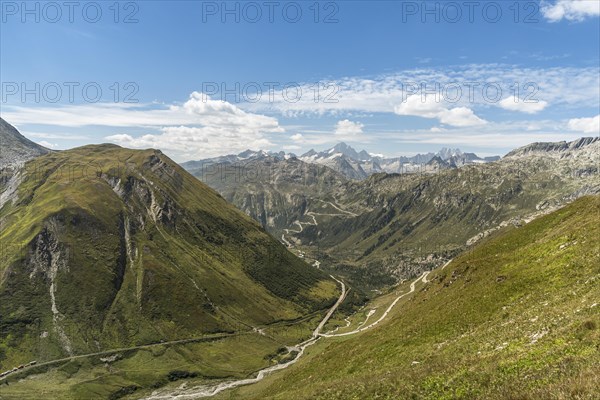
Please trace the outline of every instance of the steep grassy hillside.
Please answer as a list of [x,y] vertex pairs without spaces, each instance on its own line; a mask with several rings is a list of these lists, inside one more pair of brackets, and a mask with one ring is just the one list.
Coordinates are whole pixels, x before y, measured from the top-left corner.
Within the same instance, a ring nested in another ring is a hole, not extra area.
[[[0,213],[2,256],[0,260],[0,372],[33,360],[40,362],[68,356],[218,334],[248,333],[281,321],[293,321],[332,305],[339,292],[333,280],[294,256],[253,221],[157,150],[133,151],[110,145],[98,145],[45,155],[30,162],[15,176],[16,190],[6,193]],[[272,352],[273,344],[260,350]]]
[[398,303],[387,321],[368,331],[352,336],[324,339],[297,365],[256,385],[222,395],[220,399],[483,399],[597,399],[600,383],[600,198],[588,196],[522,227],[507,227],[458,257],[446,267],[430,274],[428,283],[419,283],[416,292]]

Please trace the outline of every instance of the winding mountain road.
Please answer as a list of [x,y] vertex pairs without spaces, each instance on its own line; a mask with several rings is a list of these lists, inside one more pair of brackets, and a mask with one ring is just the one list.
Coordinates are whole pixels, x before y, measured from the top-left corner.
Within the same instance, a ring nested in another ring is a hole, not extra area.
[[420,280],[425,284],[429,282],[427,278],[431,271],[426,271],[410,284],[410,290],[398,296],[378,320],[365,327],[359,327],[365,324],[375,310],[371,310],[364,322],[354,331],[336,334],[320,333],[324,326],[346,297],[348,292],[344,283],[331,275],[331,277],[341,285],[342,293],[336,302],[330,309],[318,326],[313,332],[311,338],[289,349],[298,352],[295,358],[285,363],[266,368],[258,372],[256,377],[241,380],[226,382],[211,387],[203,386],[190,388],[182,387],[165,393],[155,392],[143,400],[177,400],[194,399],[206,397],[211,397],[226,390],[256,383],[260,381],[273,372],[285,369],[294,364],[302,357],[306,348],[322,338],[339,337],[353,335],[365,331],[374,327],[384,320],[400,299],[412,293],[416,290],[416,285]]
[[398,296],[390,306],[386,310],[378,320],[365,327],[361,327],[355,330],[349,332],[339,333],[328,333],[318,334],[322,337],[337,337],[353,335],[364,331],[372,328],[377,325],[385,319],[400,299],[414,292],[416,287],[416,283],[423,280],[423,283],[428,283],[427,277],[430,273],[430,271],[425,271],[421,276],[411,283],[409,291]]
[[287,228],[282,230],[285,232],[281,237],[282,241],[288,248],[292,248],[294,246],[285,238],[285,234],[296,233],[301,233],[303,230],[303,225],[319,226],[315,216],[333,216],[348,217],[350,216],[355,217],[359,215],[342,209],[337,205],[332,202],[318,199],[317,200],[323,203],[331,205],[335,209],[342,213],[318,213],[310,211],[305,212],[304,216],[310,216],[313,220],[313,222],[301,222],[297,220],[292,223],[299,227],[299,230],[295,230]]
[[302,356],[306,348],[320,339],[320,332],[329,319],[346,297],[347,293],[346,287],[344,283],[331,275],[331,277],[341,285],[341,292],[340,296],[336,302],[328,311],[324,318],[313,332],[311,338],[291,348],[290,351],[297,351],[296,357],[290,361],[272,366],[259,371],[256,377],[234,381],[224,382],[215,386],[201,386],[189,388],[182,387],[162,393],[158,390],[143,400],[175,400],[194,399],[206,397],[211,397],[226,390],[259,382],[273,372],[287,368],[297,362]]

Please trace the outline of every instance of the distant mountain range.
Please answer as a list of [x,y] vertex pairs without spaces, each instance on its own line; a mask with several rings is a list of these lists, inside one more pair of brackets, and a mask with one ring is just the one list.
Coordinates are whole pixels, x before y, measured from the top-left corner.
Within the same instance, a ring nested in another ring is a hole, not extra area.
[[363,179],[374,173],[384,172],[391,173],[408,173],[422,170],[433,171],[440,169],[456,168],[467,164],[492,162],[499,160],[499,156],[481,158],[473,153],[465,153],[458,149],[443,148],[436,153],[418,154],[414,156],[386,157],[370,154],[364,150],[358,152],[350,146],[342,142],[327,150],[320,152],[311,150],[299,157],[302,161],[326,165],[352,179]]
[[[373,164],[377,157],[341,144],[323,153],[309,152],[299,157],[285,153],[245,152],[237,156],[222,157],[184,165],[198,167],[190,172],[223,195],[226,199],[257,220],[270,232],[288,246],[294,247],[320,261],[323,266],[345,264],[355,283],[374,288],[391,277],[405,278],[420,271],[419,261],[431,256],[439,259],[459,250],[472,238],[507,221],[563,204],[582,195],[600,193],[600,184],[597,180],[600,139],[591,137],[569,142],[531,144],[512,151],[495,163],[455,149],[443,149],[439,153],[397,158],[399,164],[420,166],[411,173],[393,174],[373,174],[361,180],[356,171],[364,171],[368,156]],[[408,257],[412,260],[408,263],[401,257]]]
[[458,149],[443,148],[435,153],[418,154],[414,156],[387,157],[371,154],[364,150],[358,152],[352,147],[342,142],[329,149],[319,152],[312,149],[300,156],[291,153],[258,151],[247,150],[236,155],[228,155],[196,161],[191,161],[181,164],[185,169],[192,170],[205,166],[220,163],[230,163],[247,162],[251,160],[259,160],[269,157],[280,159],[296,158],[307,163],[324,165],[342,174],[349,179],[362,180],[375,173],[385,172],[390,173],[433,172],[443,169],[455,168],[470,164],[491,162],[499,160],[501,156],[486,157],[482,158],[473,153],[466,153]]

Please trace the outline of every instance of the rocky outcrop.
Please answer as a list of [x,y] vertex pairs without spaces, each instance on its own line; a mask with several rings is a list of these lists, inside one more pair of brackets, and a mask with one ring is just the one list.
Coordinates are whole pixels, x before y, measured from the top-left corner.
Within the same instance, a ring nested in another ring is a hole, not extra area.
[[0,118],[0,169],[10,167],[18,166],[31,159],[43,154],[52,151],[31,141],[19,133],[17,129],[5,121],[4,119]]
[[58,273],[68,270],[69,249],[61,245],[59,239],[60,231],[64,223],[55,217],[47,221],[46,225],[33,241],[29,258],[27,262],[28,267],[31,271],[29,275],[30,280],[39,274],[43,275],[44,279],[49,285],[48,290],[51,303],[51,307],[53,327],[60,343],[67,354],[73,355],[73,348],[70,340],[66,333],[63,325],[64,315],[59,309],[56,295],[58,290]]
[[600,143],[600,137],[584,137],[574,141],[568,142],[564,141],[558,142],[537,142],[516,149],[508,153],[505,158],[524,156],[534,154],[542,154],[561,153],[578,150],[581,150],[589,146]]

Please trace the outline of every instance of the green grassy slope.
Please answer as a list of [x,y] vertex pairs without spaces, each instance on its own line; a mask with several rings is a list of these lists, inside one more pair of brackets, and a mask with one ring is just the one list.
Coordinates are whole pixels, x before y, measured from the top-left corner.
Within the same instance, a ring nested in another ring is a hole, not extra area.
[[256,223],[157,150],[135,151],[111,145],[88,146],[40,157],[27,164],[14,199],[7,202],[0,210],[2,256],[0,260],[0,371],[32,360],[45,361],[73,354],[82,354],[117,348],[200,336],[204,334],[243,332],[284,320],[293,320],[333,304],[339,292],[335,282],[291,254]]
[[600,378],[600,198],[588,196],[519,228],[512,227],[504,229],[457,258],[443,270],[436,270],[429,277],[430,283],[419,283],[416,292],[398,303],[387,321],[372,330],[344,338],[324,339],[297,365],[256,385],[225,394],[218,398],[288,399],[597,399]]

